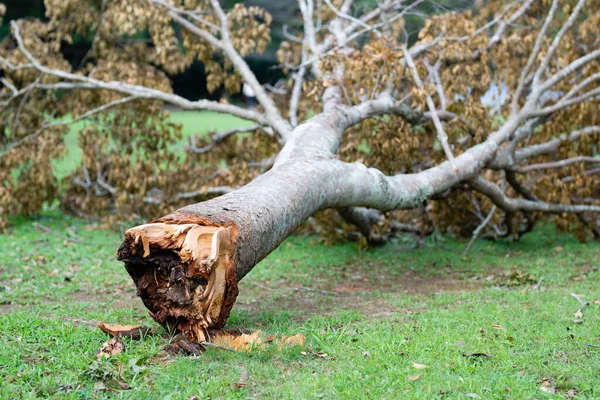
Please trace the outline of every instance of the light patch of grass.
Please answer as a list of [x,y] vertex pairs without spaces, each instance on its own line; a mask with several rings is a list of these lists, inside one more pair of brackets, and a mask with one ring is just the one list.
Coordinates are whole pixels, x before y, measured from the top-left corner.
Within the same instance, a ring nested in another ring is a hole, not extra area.
[[[200,112],[194,111],[174,110],[169,112],[170,116],[170,120],[183,126],[182,131],[183,139],[173,146],[173,151],[183,153],[189,144],[189,137],[194,134],[199,135],[203,135],[212,131],[223,131],[239,127],[249,126],[253,124],[252,122],[220,113],[205,111]],[[78,143],[78,138],[79,132],[90,122],[84,121],[79,121],[70,125],[70,131],[65,137],[65,144],[67,151],[66,156],[53,162],[57,178],[61,180],[72,172],[80,165],[82,157],[82,153]]]
[[[550,226],[540,229],[515,243],[477,241],[467,260],[460,257],[466,242],[450,238],[443,242],[427,241],[422,248],[410,248],[411,239],[403,239],[379,249],[360,251],[354,243],[327,247],[310,237],[291,237],[240,282],[240,295],[227,327],[261,330],[266,334],[305,334],[307,347],[234,353],[212,348],[198,358],[166,356],[162,351],[170,336],[163,330],[140,341],[125,340],[126,352],[100,364],[94,356],[107,337],[93,323],[138,323],[157,328],[135,295],[135,288],[115,255],[123,232],[106,231],[51,210],[35,220],[70,240],[37,229],[30,220],[18,219],[11,235],[0,236],[0,398],[191,398],[387,398],[469,398],[473,393],[482,398],[562,398],[572,392],[579,398],[598,398],[597,372],[600,368],[600,350],[587,345],[600,345],[600,306],[593,301],[600,298],[598,260],[600,252],[596,243],[581,244],[569,236],[555,236]],[[533,283],[507,287],[504,274],[514,268],[544,279],[541,292],[533,290]],[[97,371],[116,377],[132,389],[106,392],[95,389]],[[569,295],[573,291],[590,303],[580,324],[574,322],[579,303]],[[243,366],[248,372],[247,387],[236,387]],[[557,394],[540,390],[546,377]],[[487,353],[490,357],[465,357],[470,353]],[[428,366],[417,370],[414,363]]]

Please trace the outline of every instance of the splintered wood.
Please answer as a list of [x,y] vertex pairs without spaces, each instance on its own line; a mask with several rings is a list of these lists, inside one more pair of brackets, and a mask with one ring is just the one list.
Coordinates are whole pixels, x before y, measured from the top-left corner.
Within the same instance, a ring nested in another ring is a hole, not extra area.
[[176,328],[183,332],[189,340],[204,341],[207,337],[206,330],[220,327],[222,310],[226,296],[228,268],[231,264],[231,236],[229,227],[202,226],[195,224],[180,224],[153,223],[134,227],[126,232],[124,245],[129,248],[119,248],[119,258],[125,261],[127,270],[136,284],[140,296],[156,321],[170,328]]

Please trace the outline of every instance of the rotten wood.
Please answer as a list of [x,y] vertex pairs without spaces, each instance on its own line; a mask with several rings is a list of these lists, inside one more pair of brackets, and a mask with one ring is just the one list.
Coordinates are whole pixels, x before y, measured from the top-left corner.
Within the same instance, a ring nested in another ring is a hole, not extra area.
[[172,223],[156,222],[131,228],[125,234],[125,239],[118,251],[118,258],[125,262],[126,269],[136,285],[140,297],[154,319],[168,329],[175,329],[184,333],[189,341],[202,342],[208,338],[208,330],[223,328],[237,294],[237,285],[236,272],[232,265],[232,254],[235,228],[231,227],[202,225],[197,223]]

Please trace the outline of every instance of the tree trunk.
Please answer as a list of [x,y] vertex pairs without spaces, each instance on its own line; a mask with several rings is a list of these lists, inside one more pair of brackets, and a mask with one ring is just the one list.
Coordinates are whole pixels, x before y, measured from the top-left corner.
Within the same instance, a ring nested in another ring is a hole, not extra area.
[[504,138],[517,121],[510,121],[486,143],[464,153],[454,160],[460,171],[453,170],[448,162],[419,174],[386,176],[379,170],[365,167],[362,163],[343,163],[335,157],[343,131],[348,127],[375,114],[389,112],[396,104],[388,97],[351,108],[341,106],[341,90],[331,86],[324,95],[324,111],[296,128],[280,153],[272,169],[242,188],[214,199],[185,207],[152,223],[129,229],[117,253],[136,285],[139,295],[157,322],[184,332],[190,340],[204,341],[208,330],[221,328],[225,323],[238,293],[237,284],[255,265],[272,251],[292,232],[311,215],[324,208],[369,207],[381,210],[406,209],[420,206],[428,198],[477,173],[482,163],[492,158],[497,147],[493,137]]
[[272,251],[291,233],[312,214],[324,208],[368,207],[384,211],[419,207],[426,200],[462,182],[468,182],[473,188],[486,194],[501,208],[508,212],[526,211],[575,212],[600,211],[599,207],[580,205],[558,205],[521,199],[507,199],[499,188],[479,176],[481,169],[494,160],[496,153],[522,123],[531,105],[526,103],[519,114],[511,116],[502,127],[489,135],[486,141],[465,151],[455,158],[418,173],[387,176],[377,169],[367,168],[363,163],[346,163],[337,159],[336,155],[342,134],[346,128],[374,115],[404,111],[389,95],[352,107],[342,106],[340,89],[332,85],[324,93],[324,112],[295,128],[279,155],[272,169],[242,188],[208,201],[185,207],[151,223],[128,230],[117,254],[137,286],[139,295],[157,322],[182,331],[189,340],[204,341],[209,329],[219,329],[225,324],[238,292],[237,284],[255,265]]
[[[157,322],[179,329],[191,340],[204,341],[208,329],[221,328],[225,323],[238,293],[237,284],[254,266],[274,249],[306,219],[324,206],[331,193],[337,191],[327,162],[285,164],[273,169],[241,189],[206,202],[188,206],[151,223],[128,230],[118,252],[119,259],[123,261],[138,290],[138,294]],[[215,240],[220,233],[222,240]]]

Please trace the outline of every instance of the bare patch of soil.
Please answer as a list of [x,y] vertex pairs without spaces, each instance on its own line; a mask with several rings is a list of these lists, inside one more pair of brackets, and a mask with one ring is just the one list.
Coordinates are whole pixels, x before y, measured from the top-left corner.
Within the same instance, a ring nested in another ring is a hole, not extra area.
[[373,317],[386,317],[400,310],[385,300],[386,294],[394,294],[398,296],[427,296],[437,293],[471,291],[481,289],[485,283],[453,276],[452,272],[442,275],[421,274],[413,271],[396,274],[390,274],[379,268],[367,271],[364,267],[346,266],[337,277],[326,281],[319,279],[319,283],[308,286],[301,286],[280,281],[274,284],[268,281],[255,281],[250,278],[240,282],[240,294],[236,303],[238,309],[249,313],[264,312],[270,310],[286,310],[296,314],[295,319],[304,320],[317,313],[326,314],[342,311],[354,311]]

